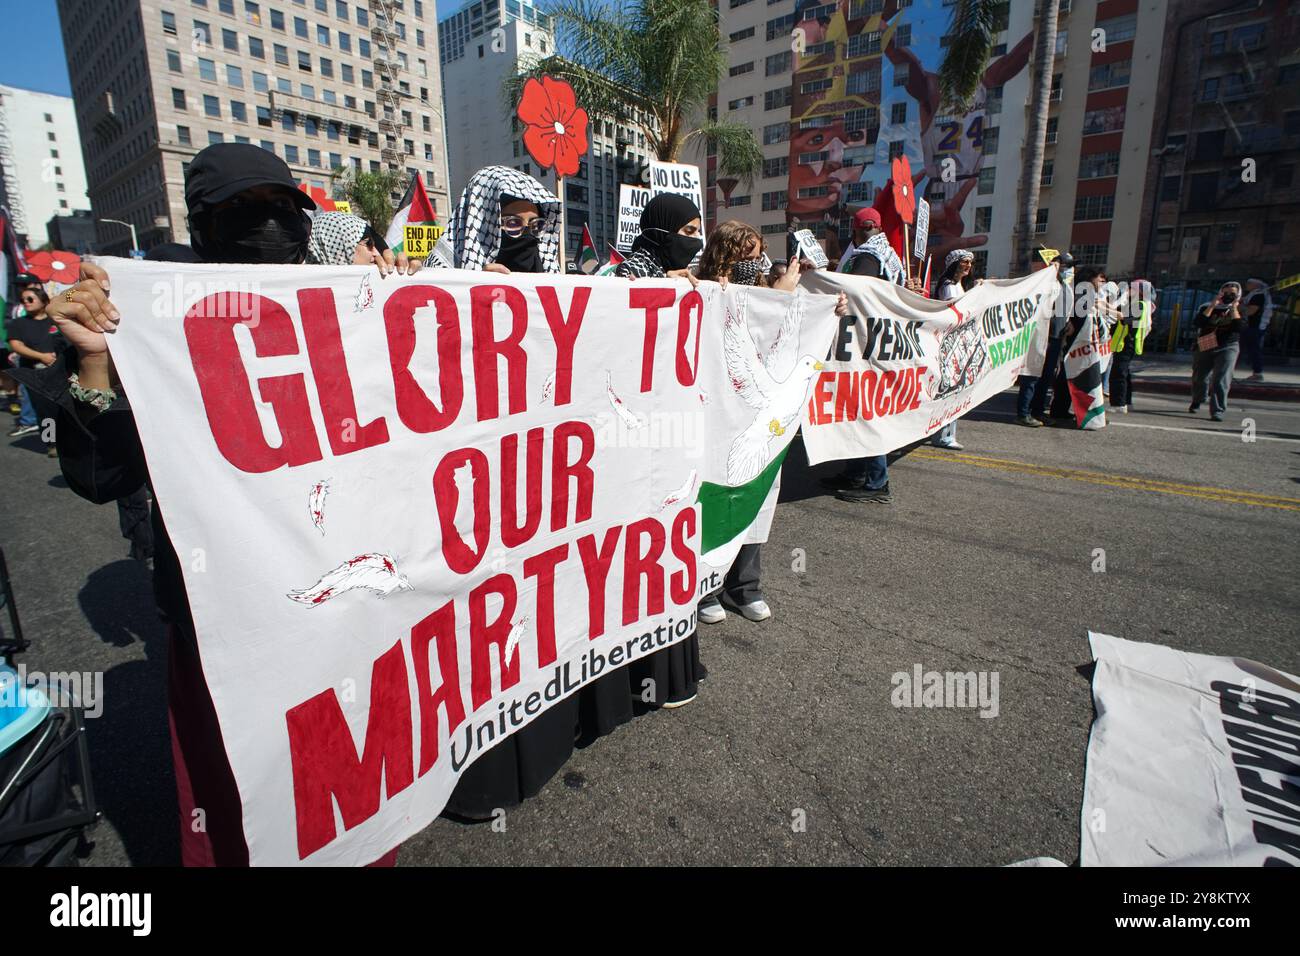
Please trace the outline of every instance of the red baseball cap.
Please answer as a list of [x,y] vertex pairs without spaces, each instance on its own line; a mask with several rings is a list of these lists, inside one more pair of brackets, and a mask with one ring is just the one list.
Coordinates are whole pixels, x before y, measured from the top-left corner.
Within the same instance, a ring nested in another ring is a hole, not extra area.
[[870,225],[880,229],[882,225],[879,212],[873,208],[868,207],[859,210],[854,214],[853,221],[854,228],[865,228]]

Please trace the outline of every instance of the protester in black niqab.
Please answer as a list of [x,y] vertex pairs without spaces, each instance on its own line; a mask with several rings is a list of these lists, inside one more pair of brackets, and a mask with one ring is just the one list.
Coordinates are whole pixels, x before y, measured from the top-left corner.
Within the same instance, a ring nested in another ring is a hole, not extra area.
[[669,273],[686,269],[703,248],[703,242],[699,235],[682,235],[682,229],[701,217],[700,211],[693,201],[682,195],[665,193],[656,196],[647,203],[640,218],[641,233],[633,242],[631,255],[619,265],[615,273],[618,277],[661,277]]

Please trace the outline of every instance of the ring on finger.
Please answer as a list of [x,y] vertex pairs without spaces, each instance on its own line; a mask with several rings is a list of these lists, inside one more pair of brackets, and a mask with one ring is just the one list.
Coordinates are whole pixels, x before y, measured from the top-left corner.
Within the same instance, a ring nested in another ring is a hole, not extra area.
[[76,290],[74,289],[70,289],[64,292],[64,297],[65,301],[70,303],[74,301],[73,297]]

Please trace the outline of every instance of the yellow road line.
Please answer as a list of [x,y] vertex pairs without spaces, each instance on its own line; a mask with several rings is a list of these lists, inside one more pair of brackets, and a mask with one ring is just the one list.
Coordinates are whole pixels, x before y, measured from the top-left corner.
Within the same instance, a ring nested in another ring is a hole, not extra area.
[[917,448],[907,457],[918,457],[924,460],[953,462],[1017,473],[1064,479],[1131,490],[1164,493],[1216,501],[1295,511],[1300,511],[1300,499],[1238,490],[1171,482],[1134,476],[1114,475],[1084,470],[1046,466],[1027,462],[954,452]]

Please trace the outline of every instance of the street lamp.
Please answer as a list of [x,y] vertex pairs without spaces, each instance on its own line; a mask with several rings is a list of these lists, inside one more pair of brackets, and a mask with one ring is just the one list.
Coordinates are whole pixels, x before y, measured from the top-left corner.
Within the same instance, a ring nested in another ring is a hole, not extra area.
[[131,235],[132,252],[139,249],[137,238],[136,228],[134,224],[129,222],[107,218],[101,218],[100,222],[117,224],[125,226],[129,228]]

